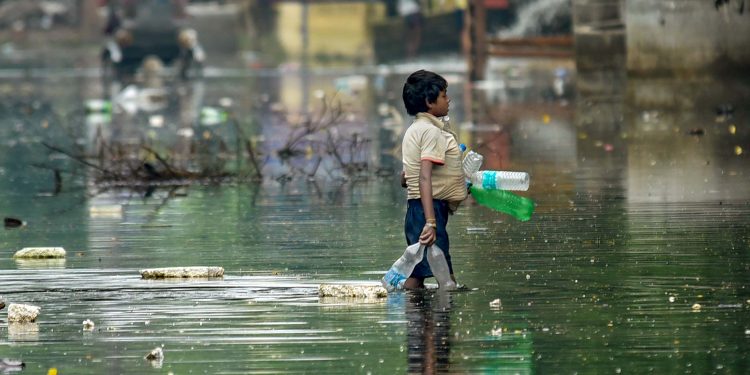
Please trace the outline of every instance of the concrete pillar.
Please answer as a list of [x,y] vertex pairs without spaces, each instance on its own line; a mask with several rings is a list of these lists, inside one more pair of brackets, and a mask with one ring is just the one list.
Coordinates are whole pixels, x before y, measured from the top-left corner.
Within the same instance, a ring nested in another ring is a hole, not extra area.
[[624,66],[626,50],[625,39],[625,32],[622,13],[622,0],[573,0],[573,25],[576,59],[578,71],[608,69],[618,69]]

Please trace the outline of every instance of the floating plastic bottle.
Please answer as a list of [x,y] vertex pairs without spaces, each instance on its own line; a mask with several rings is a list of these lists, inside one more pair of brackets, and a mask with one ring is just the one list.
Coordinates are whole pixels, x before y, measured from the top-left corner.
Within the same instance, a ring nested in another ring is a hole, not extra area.
[[480,204],[487,207],[510,215],[521,221],[528,221],[531,217],[535,207],[535,203],[531,199],[517,195],[509,191],[495,189],[489,190],[480,188],[476,186],[471,186],[470,191],[475,200]]
[[216,125],[227,121],[227,112],[217,108],[211,107],[203,107],[200,111],[200,116],[201,124],[206,125]]
[[526,191],[529,187],[530,178],[528,173],[524,172],[498,171],[479,171],[471,175],[471,183],[475,186],[487,190],[505,190]]
[[94,99],[86,101],[85,105],[85,109],[87,113],[111,113],[112,109],[112,102],[105,100]]
[[483,156],[480,154],[473,151],[469,151],[466,155],[463,160],[462,166],[464,173],[467,178],[471,178],[475,173],[479,171],[483,162]]
[[422,260],[424,253],[424,246],[418,242],[407,247],[403,255],[394,263],[381,280],[383,287],[389,292],[400,289],[403,289],[403,284],[411,274],[418,263]]
[[456,289],[456,284],[451,277],[447,261],[443,252],[436,244],[432,244],[427,253],[427,259],[433,274],[437,281],[440,289],[451,290]]

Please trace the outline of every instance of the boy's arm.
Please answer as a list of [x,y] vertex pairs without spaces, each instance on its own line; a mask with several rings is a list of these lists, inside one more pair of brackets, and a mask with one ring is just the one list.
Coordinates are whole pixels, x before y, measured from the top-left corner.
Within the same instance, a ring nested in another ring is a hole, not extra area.
[[429,160],[422,160],[420,166],[419,184],[420,198],[425,216],[426,222],[419,239],[421,243],[428,246],[433,244],[436,239],[436,223],[432,195],[432,188],[431,177],[433,166],[433,162]]

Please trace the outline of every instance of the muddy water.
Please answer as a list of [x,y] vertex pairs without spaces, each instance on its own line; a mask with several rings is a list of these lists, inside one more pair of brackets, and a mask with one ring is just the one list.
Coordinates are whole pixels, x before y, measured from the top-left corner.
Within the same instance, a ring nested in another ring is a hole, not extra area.
[[[250,373],[666,373],[746,373],[750,340],[749,243],[750,228],[749,179],[750,125],[746,111],[748,87],[736,82],[661,82],[630,80],[619,91],[550,95],[554,66],[519,66],[499,71],[507,85],[489,90],[488,101],[502,111],[497,121],[479,120],[459,128],[462,138],[487,157],[487,167],[530,171],[533,185],[526,194],[539,204],[533,220],[524,223],[468,202],[450,219],[451,247],[458,279],[471,290],[453,293],[397,293],[380,302],[317,298],[317,286],[324,282],[374,283],[404,248],[402,229],[404,195],[393,173],[354,182],[337,179],[335,173],[312,182],[300,177],[284,183],[274,178],[290,173],[278,160],[269,160],[266,180],[260,185],[246,182],[185,187],[172,196],[167,189],[157,189],[150,195],[119,188],[97,195],[86,184],[91,175],[64,175],[62,188],[56,192],[52,171],[30,165],[49,162],[65,171],[74,164],[40,146],[40,140],[87,145],[86,118],[80,111],[82,101],[106,95],[96,80],[53,77],[51,83],[6,81],[0,132],[0,213],[27,221],[22,229],[5,229],[0,244],[0,296],[8,303],[30,303],[43,307],[38,323],[24,325],[0,323],[0,357],[24,360],[27,373],[44,373],[54,366],[60,374],[145,373],[245,374]],[[398,103],[393,91],[402,77],[397,74],[380,79],[336,81],[337,76],[322,74],[306,82],[269,77],[210,77],[190,88],[185,106],[214,105],[221,97],[231,97],[246,117],[277,101],[289,112],[316,98],[314,90],[338,90],[353,105],[350,120],[388,150],[394,131],[380,132],[385,120],[377,111],[378,103]],[[141,281],[140,268],[192,265],[223,266],[227,274],[220,280]],[[64,261],[21,261],[10,258],[17,249],[31,246],[63,246],[69,253]],[[149,118],[136,116],[110,126],[110,133],[126,137]],[[457,124],[465,120],[461,90],[455,90],[451,112]],[[170,109],[163,113],[168,131],[191,111]],[[143,357],[155,347],[164,347],[164,361],[147,361]],[[261,123],[255,132],[272,142],[275,129]],[[374,163],[392,167],[388,152],[378,150]],[[732,115],[717,114],[716,105],[735,103]],[[97,213],[90,208],[121,205],[121,211]],[[85,318],[96,323],[93,332],[82,329]],[[301,85],[312,88],[309,98],[297,94]],[[51,125],[68,118],[68,131]]]

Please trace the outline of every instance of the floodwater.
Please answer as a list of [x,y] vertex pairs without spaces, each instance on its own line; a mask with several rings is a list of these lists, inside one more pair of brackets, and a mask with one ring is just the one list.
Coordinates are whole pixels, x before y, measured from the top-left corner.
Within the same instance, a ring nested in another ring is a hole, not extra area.
[[[0,296],[8,303],[30,303],[43,309],[36,324],[8,324],[0,317],[0,357],[25,361],[24,373],[43,373],[55,367],[59,374],[169,373],[180,374],[323,373],[327,374],[480,373],[628,373],[743,374],[750,366],[750,120],[747,109],[750,87],[747,81],[704,79],[685,81],[642,78],[613,83],[607,76],[575,74],[570,62],[509,62],[496,66],[481,90],[490,111],[469,121],[462,73],[445,66],[429,66],[450,78],[451,117],[463,140],[486,157],[486,169],[525,170],[533,176],[530,190],[519,194],[533,198],[538,206],[531,221],[520,222],[467,201],[450,220],[451,249],[458,280],[467,291],[395,293],[376,301],[318,298],[317,288],[320,283],[375,283],[405,248],[402,225],[405,194],[398,184],[398,156],[392,152],[407,121],[399,102],[399,87],[411,67],[369,71],[313,71],[307,80],[296,71],[253,75],[229,71],[209,71],[205,78],[172,88],[165,106],[101,118],[83,113],[84,102],[126,89],[102,84],[93,74],[75,73],[3,78],[0,126],[0,213],[26,221],[24,228],[6,228],[0,241]],[[205,126],[195,119],[198,108],[228,103],[266,152],[263,183],[241,180],[151,190],[115,188],[100,192],[92,182],[97,172],[85,169],[62,153],[43,147],[42,141],[70,150],[91,150],[95,133],[124,142],[162,142],[185,155],[195,151],[181,139],[221,133],[223,124]],[[285,125],[318,110],[321,99],[336,96],[344,103],[346,130],[371,140],[350,155],[368,161],[368,173],[347,177],[328,160],[308,179],[304,155],[285,163],[272,153],[294,132]],[[226,273],[221,280],[142,281],[139,269],[172,266],[222,266]],[[12,254],[23,247],[62,246],[68,251],[65,260],[13,260]],[[162,361],[148,361],[143,357],[157,346],[164,350]],[[56,184],[53,169],[63,170],[61,183]],[[86,318],[96,323],[93,330],[83,329]]]

